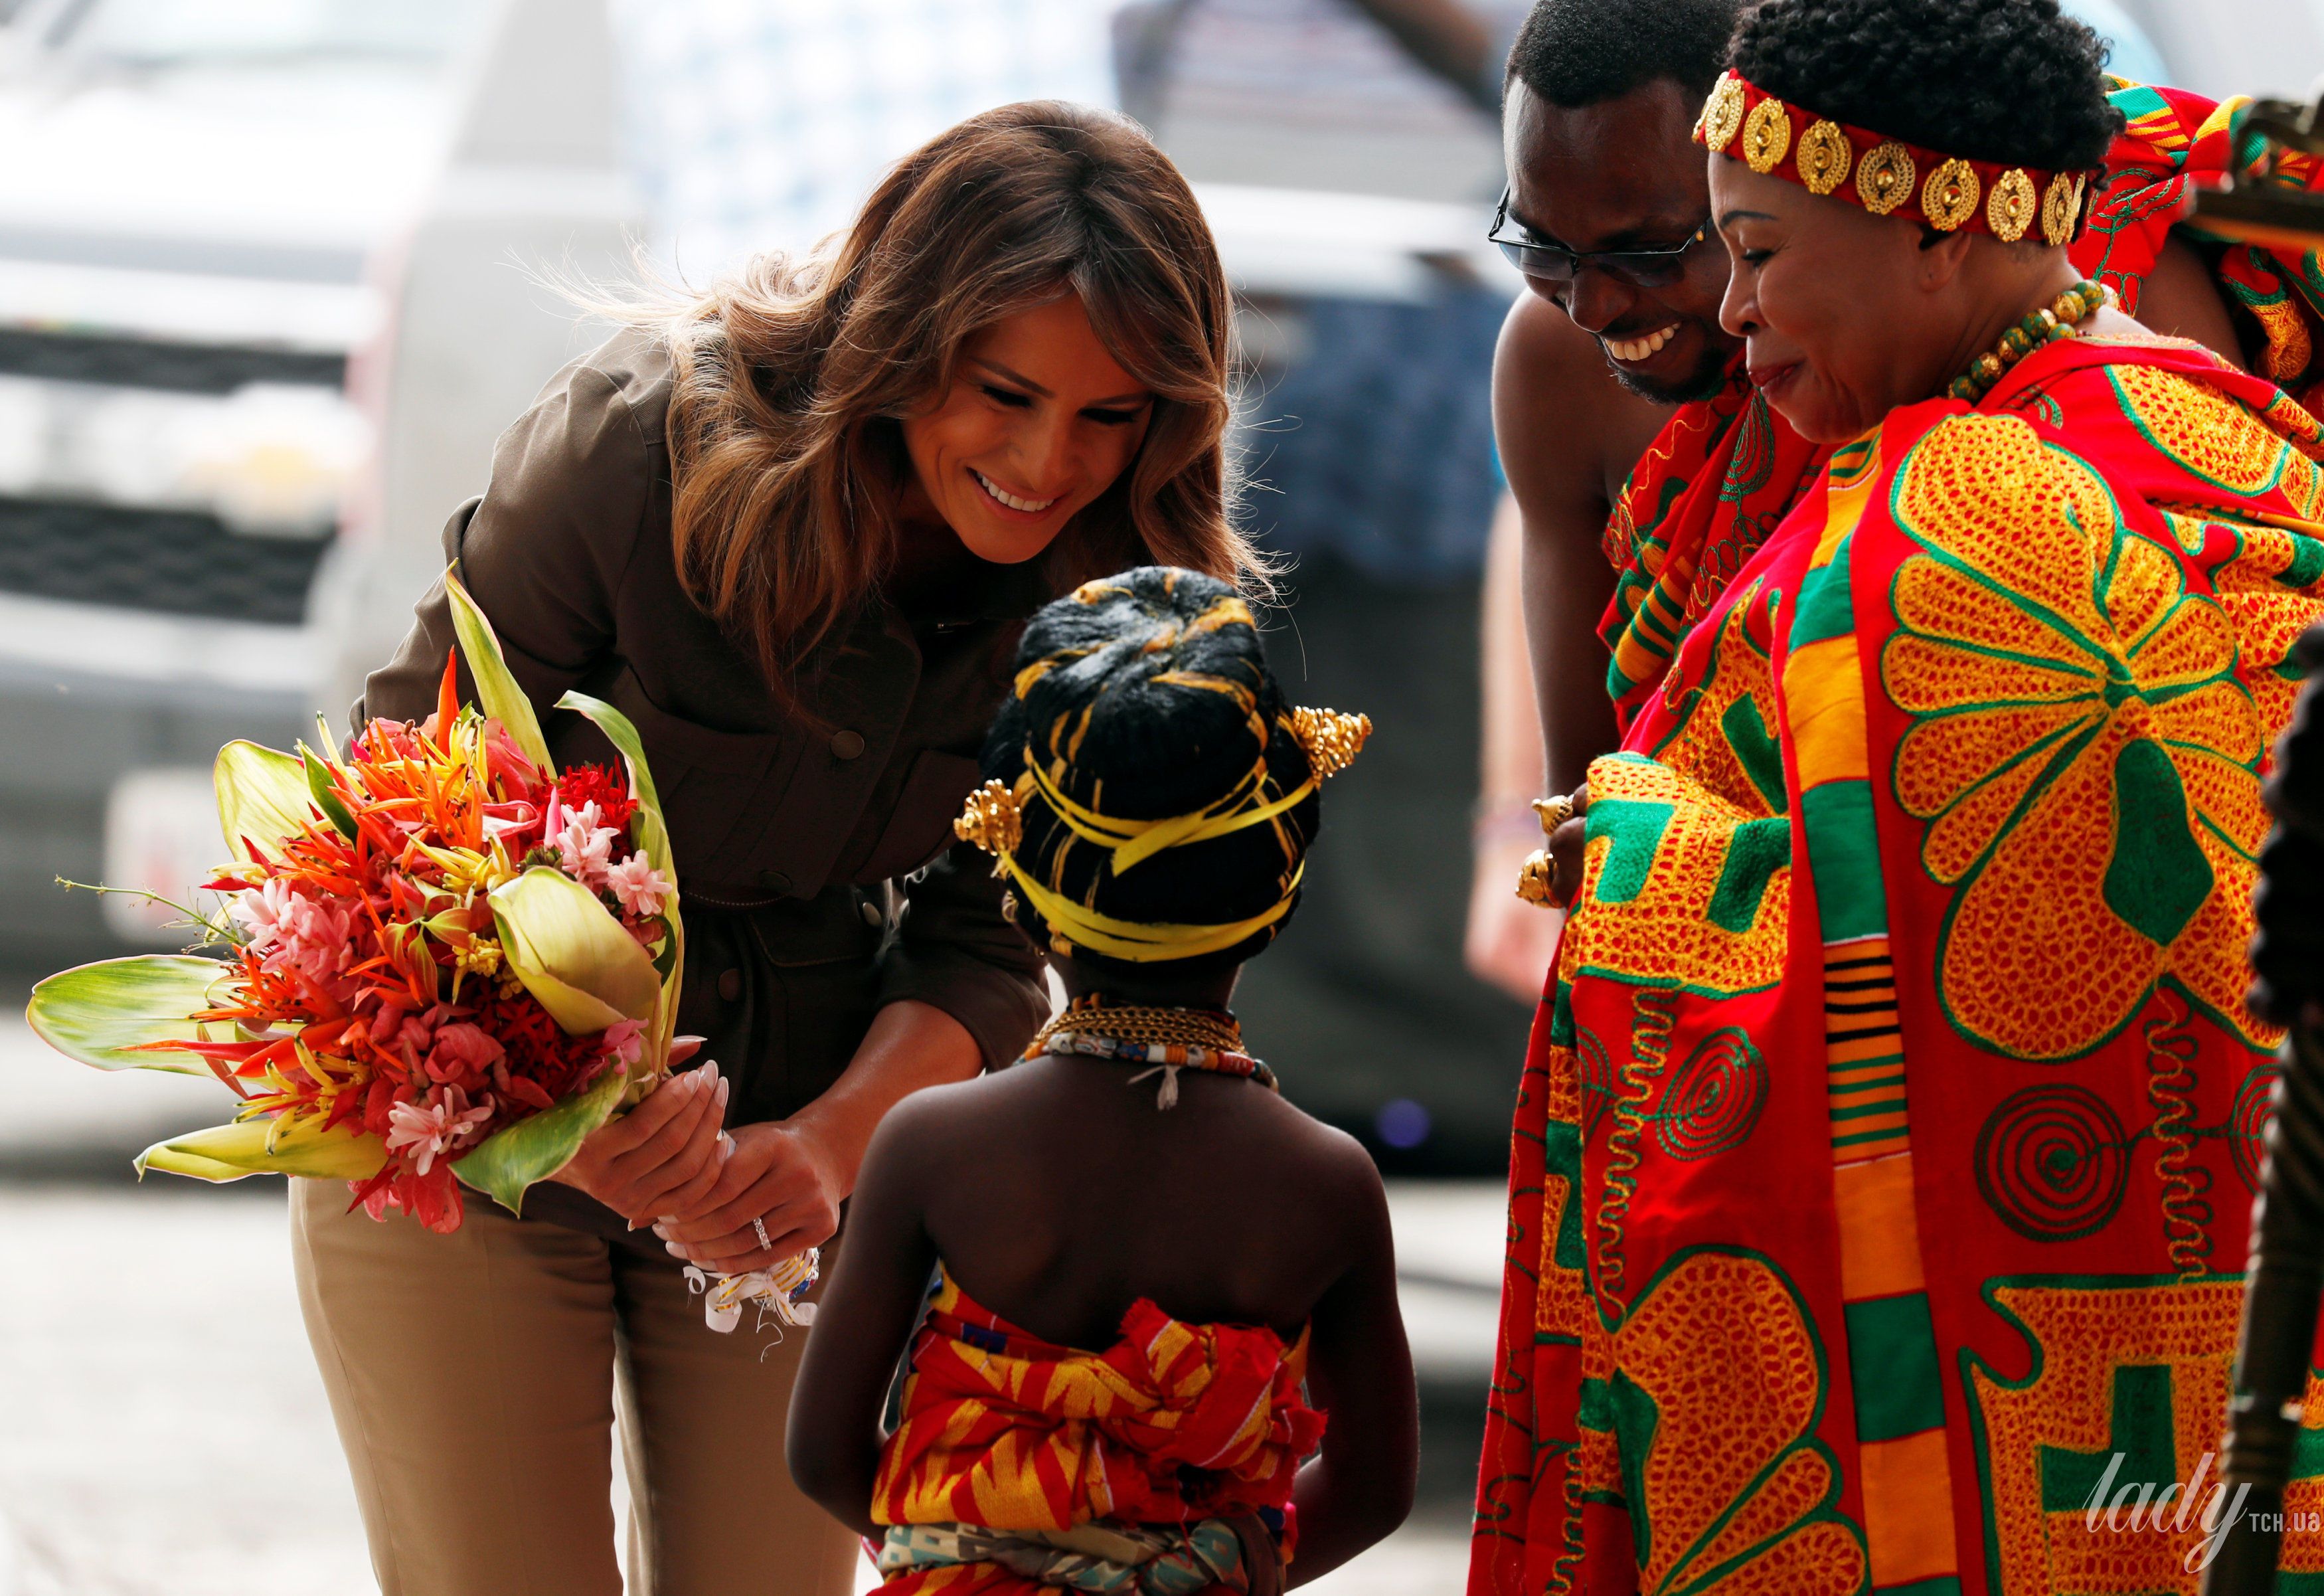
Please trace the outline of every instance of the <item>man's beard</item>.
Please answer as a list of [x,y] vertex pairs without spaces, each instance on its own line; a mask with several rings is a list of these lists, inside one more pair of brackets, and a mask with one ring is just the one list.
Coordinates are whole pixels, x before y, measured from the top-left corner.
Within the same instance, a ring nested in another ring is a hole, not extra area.
[[1619,384],[1628,392],[1659,406],[1674,407],[1711,398],[1725,387],[1735,352],[1720,348],[1715,339],[1706,339],[1702,355],[1695,369],[1683,378],[1673,382],[1654,381],[1629,372],[1609,358],[1609,363]]

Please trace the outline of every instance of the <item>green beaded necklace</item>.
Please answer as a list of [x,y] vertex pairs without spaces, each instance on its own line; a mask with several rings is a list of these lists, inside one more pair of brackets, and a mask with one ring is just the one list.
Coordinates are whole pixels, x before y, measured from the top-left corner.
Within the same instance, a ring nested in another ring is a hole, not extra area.
[[2010,368],[2039,347],[2076,337],[2076,326],[2114,300],[2112,290],[2087,280],[2061,293],[2050,306],[2033,312],[2006,332],[1995,350],[1980,355],[1949,388],[1949,396],[1973,405],[1980,402]]

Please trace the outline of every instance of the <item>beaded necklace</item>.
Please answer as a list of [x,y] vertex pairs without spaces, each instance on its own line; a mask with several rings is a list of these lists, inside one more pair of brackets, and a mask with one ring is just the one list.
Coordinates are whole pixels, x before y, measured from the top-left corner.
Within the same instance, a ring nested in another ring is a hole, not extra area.
[[2076,337],[2076,326],[2115,300],[2112,290],[2087,279],[2060,294],[2051,305],[2030,313],[2005,333],[1994,350],[1980,355],[1948,389],[1950,396],[1973,405],[1980,402],[2011,367],[2041,346]]
[[1160,1074],[1157,1106],[1167,1111],[1177,1102],[1177,1072],[1183,1068],[1249,1079],[1279,1093],[1279,1084],[1268,1066],[1244,1052],[1240,1029],[1232,1014],[1221,1010],[1110,1004],[1101,995],[1092,994],[1074,1001],[1036,1035],[1023,1056],[1028,1059],[1047,1055],[1090,1056],[1151,1066],[1130,1078],[1133,1084]]

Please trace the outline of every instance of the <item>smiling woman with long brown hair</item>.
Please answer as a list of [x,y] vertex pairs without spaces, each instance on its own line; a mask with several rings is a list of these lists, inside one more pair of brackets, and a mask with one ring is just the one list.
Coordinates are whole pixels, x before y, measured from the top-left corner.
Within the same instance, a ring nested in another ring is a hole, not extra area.
[[[521,1219],[480,1205],[454,1237],[346,1214],[319,1185],[297,1194],[295,1243],[302,1298],[387,1596],[617,1591],[606,1437],[618,1408],[632,1494],[632,1579],[662,1596],[733,1589],[851,1591],[854,1542],[792,1489],[778,1453],[799,1343],[706,1330],[680,1266],[746,1271],[830,1240],[872,1129],[902,1095],[1012,1058],[1047,1010],[1038,964],[985,867],[949,845],[1024,618],[1088,576],[1150,562],[1264,583],[1261,562],[1231,525],[1226,453],[1231,301],[1212,239],[1183,178],[1132,125],[1099,110],[1034,102],[973,117],[898,164],[831,254],[805,261],[766,256],[682,309],[652,315],[560,374],[501,441],[486,492],[454,515],[444,540],[545,722],[559,765],[609,753],[579,717],[549,714],[568,687],[609,699],[638,724],[670,819],[690,937],[679,1029],[708,1037],[705,1066],[601,1131]],[[394,660],[371,678],[358,715],[424,716],[453,635],[440,585]]]

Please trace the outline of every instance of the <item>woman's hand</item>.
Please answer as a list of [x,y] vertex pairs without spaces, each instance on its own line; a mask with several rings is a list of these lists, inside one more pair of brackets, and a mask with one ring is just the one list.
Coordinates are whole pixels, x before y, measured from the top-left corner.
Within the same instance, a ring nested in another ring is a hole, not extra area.
[[[853,1167],[844,1170],[811,1129],[795,1120],[740,1126],[733,1133],[734,1149],[714,1187],[653,1229],[673,1255],[714,1272],[733,1274],[766,1268],[828,1241],[837,1228],[840,1204],[852,1185]],[[769,1244],[762,1246],[753,1219],[763,1224]]]
[[661,1216],[687,1211],[717,1185],[733,1148],[721,1129],[729,1088],[713,1062],[668,1080],[630,1111],[591,1133],[569,1163],[551,1178],[581,1190],[641,1228]]
[[1586,781],[1571,795],[1572,815],[1557,827],[1548,840],[1548,851],[1555,866],[1551,901],[1559,909],[1568,909],[1580,890],[1584,875],[1584,855],[1587,838],[1586,814],[1590,799]]

